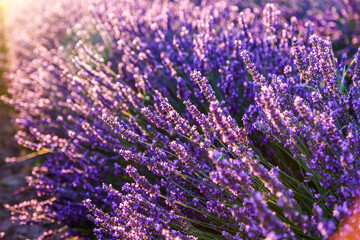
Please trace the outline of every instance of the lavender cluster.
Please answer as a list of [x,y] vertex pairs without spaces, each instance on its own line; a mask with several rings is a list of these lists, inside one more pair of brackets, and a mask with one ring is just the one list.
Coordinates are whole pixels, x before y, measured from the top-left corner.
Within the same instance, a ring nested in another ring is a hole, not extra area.
[[[27,182],[38,192],[38,199],[7,207],[13,212],[13,220],[24,224],[47,223],[59,224],[61,228],[44,233],[43,238],[63,230],[66,236],[75,235],[79,238],[91,238],[91,232],[100,239],[327,239],[335,232],[341,221],[353,213],[352,206],[360,193],[360,126],[360,49],[356,52],[358,27],[350,24],[359,20],[356,1],[340,1],[346,8],[331,19],[345,28],[327,28],[324,23],[338,1],[325,1],[330,3],[318,20],[306,15],[298,2],[290,2],[297,7],[292,10],[283,3],[258,5],[246,9],[241,2],[215,1],[197,3],[193,1],[165,1],[89,0],[77,4],[66,0],[55,6],[54,15],[43,17],[57,23],[54,30],[51,23],[36,37],[40,42],[24,45],[34,54],[26,54],[18,48],[18,68],[13,74],[9,95],[1,98],[16,110],[14,121],[18,125],[17,142],[43,156],[43,164],[34,168]],[[70,12],[74,13],[65,21],[56,20]],[[345,38],[351,38],[346,47],[340,46]],[[338,52],[334,50],[331,40],[336,42]],[[319,9],[311,1],[311,10]],[[85,5],[87,11],[76,10]]]

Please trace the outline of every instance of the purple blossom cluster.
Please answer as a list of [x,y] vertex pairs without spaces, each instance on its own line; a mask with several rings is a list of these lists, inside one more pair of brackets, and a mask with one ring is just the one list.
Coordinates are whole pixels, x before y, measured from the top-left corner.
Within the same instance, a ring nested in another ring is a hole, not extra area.
[[[325,8],[322,19],[302,18],[300,3],[293,2],[294,10],[281,4],[264,4],[245,9],[242,2],[214,1],[197,3],[193,1],[164,1],[90,0],[72,5],[68,0],[57,6],[56,17],[75,11],[65,22],[58,20],[55,30],[48,25],[49,35],[39,36],[40,44],[30,44],[34,55],[26,55],[18,48],[18,68],[13,74],[9,95],[1,98],[15,109],[14,122],[18,125],[17,141],[27,148],[44,154],[43,165],[34,168],[27,182],[38,192],[38,199],[8,207],[13,213],[13,220],[24,224],[49,223],[59,224],[70,235],[76,235],[80,238],[92,238],[90,231],[99,239],[327,239],[335,232],[340,222],[352,213],[352,206],[360,193],[360,125],[360,49],[355,53],[359,28],[351,29],[350,23],[360,21],[356,1],[327,1],[331,7],[340,2],[345,9],[331,20],[345,25],[346,36],[338,35],[343,29],[323,27],[330,10]],[[348,48],[339,46],[334,50],[331,40],[337,44],[347,37],[354,37]],[[88,6],[85,12],[76,11],[82,5]],[[340,21],[346,18],[351,19],[345,24]],[[289,19],[288,14],[298,14]]]

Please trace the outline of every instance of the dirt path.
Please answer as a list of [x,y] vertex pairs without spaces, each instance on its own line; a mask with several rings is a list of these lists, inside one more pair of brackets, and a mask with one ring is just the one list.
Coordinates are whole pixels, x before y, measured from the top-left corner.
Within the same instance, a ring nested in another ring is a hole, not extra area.
[[33,190],[27,189],[25,176],[29,175],[30,171],[26,164],[30,162],[16,163],[5,163],[4,158],[11,156],[15,156],[19,154],[20,149],[17,145],[13,137],[14,133],[13,129],[11,127],[9,113],[9,108],[0,103],[0,239],[12,240],[31,239],[36,239],[45,229],[40,226],[21,226],[10,221],[10,213],[6,211],[3,205],[6,204],[16,204],[33,198],[37,195]]
[[10,217],[10,213],[4,209],[3,204],[15,204],[33,198],[37,194],[32,190],[28,190],[26,186],[24,167],[19,164],[13,164],[5,166],[1,164],[0,185],[0,238],[8,240],[35,239],[43,232],[47,230],[42,227],[37,225],[33,226],[22,226],[18,224],[11,222]]

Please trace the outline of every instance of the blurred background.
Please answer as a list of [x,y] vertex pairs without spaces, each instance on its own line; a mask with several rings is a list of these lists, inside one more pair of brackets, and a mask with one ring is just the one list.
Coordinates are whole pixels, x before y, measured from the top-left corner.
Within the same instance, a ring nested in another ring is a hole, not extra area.
[[[26,181],[25,177],[32,171],[28,164],[28,161],[13,163],[6,163],[5,159],[23,154],[23,150],[18,146],[14,138],[15,133],[15,129],[10,119],[12,109],[0,100],[0,239],[36,239],[45,229],[40,226],[22,226],[11,222],[9,212],[5,210],[3,204],[14,204],[19,203],[25,200],[32,199],[36,195],[35,191],[31,191],[26,185]],[[25,1],[19,0],[2,0],[0,3],[0,95],[6,94],[11,66],[11,60],[8,41],[9,28],[7,24],[13,20],[18,10],[24,7]]]
[[[15,128],[11,121],[12,109],[0,100],[0,239],[35,239],[43,232],[47,230],[45,226],[21,226],[11,222],[9,212],[5,211],[3,204],[16,204],[36,197],[36,192],[28,188],[26,182],[26,176],[30,174],[32,167],[36,164],[37,158],[33,158],[30,153],[18,146],[14,138],[15,132]],[[0,95],[7,94],[7,88],[11,73],[14,69],[13,58],[11,49],[19,46],[10,44],[17,41],[9,41],[10,36],[22,36],[15,33],[19,31],[30,31],[26,26],[32,23],[18,21],[17,24],[21,23],[18,28],[11,28],[12,23],[15,22],[19,14],[33,11],[34,9],[44,7],[44,0],[37,0],[33,1],[27,0],[0,0]],[[339,231],[333,236],[331,240],[342,239],[356,239],[352,234],[345,236],[341,234],[342,230],[352,228],[354,233],[360,231],[359,224],[360,214],[356,214],[345,221]],[[296,11],[311,11],[315,17],[317,9],[306,8],[309,1],[274,1],[281,3],[288,2],[294,4],[298,4],[298,9],[293,9],[289,6],[289,15]],[[262,5],[267,1],[245,1],[233,1],[238,5],[243,6],[250,5],[250,2]],[[21,156],[23,161],[12,162],[6,161],[7,158]],[[359,45],[359,39],[355,37],[349,40],[355,45]],[[311,1],[317,6],[321,5],[323,1]],[[360,201],[354,207],[360,209]],[[52,4],[56,4],[56,1],[51,1]],[[335,38],[341,38],[341,36],[335,36]],[[34,2],[37,4],[30,4]],[[356,20],[359,20],[357,16]],[[326,20],[323,24],[326,24]],[[349,26],[352,26],[350,22]]]

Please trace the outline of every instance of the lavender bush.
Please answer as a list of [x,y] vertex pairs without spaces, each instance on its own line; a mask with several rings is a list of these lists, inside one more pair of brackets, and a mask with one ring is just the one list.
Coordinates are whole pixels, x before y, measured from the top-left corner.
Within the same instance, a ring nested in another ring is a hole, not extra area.
[[[241,2],[233,5],[226,1],[201,3],[187,1],[171,2],[125,1],[89,1],[77,4],[66,1],[56,7],[55,13],[42,18],[57,23],[55,28],[47,24],[37,37],[42,44],[26,45],[34,54],[26,54],[20,49],[18,54],[19,68],[13,75],[13,85],[3,100],[14,107],[17,113],[13,120],[18,126],[17,139],[20,144],[44,156],[43,165],[35,167],[27,182],[37,190],[39,198],[9,208],[13,213],[13,219],[25,224],[44,223],[60,224],[61,228],[45,233],[43,237],[66,230],[64,237],[72,235],[81,238],[92,238],[91,231],[99,239],[327,239],[335,232],[340,222],[352,213],[352,204],[359,195],[359,112],[360,50],[356,53],[358,27],[353,29],[351,23],[360,20],[355,3],[344,1],[345,10],[331,20],[345,28],[326,28],[327,8],[322,13],[323,18],[314,21],[298,8],[292,9],[282,3],[272,4],[251,3],[254,8],[244,8]],[[75,12],[65,21],[59,20],[71,12]],[[87,6],[87,12],[76,11],[82,6]],[[331,40],[336,41],[337,52],[333,49]],[[339,1],[330,1],[329,8],[333,7]],[[349,38],[345,48],[340,44]],[[341,22],[350,15],[348,23]],[[346,35],[338,34],[346,28]],[[308,11],[319,9],[315,6]]]

